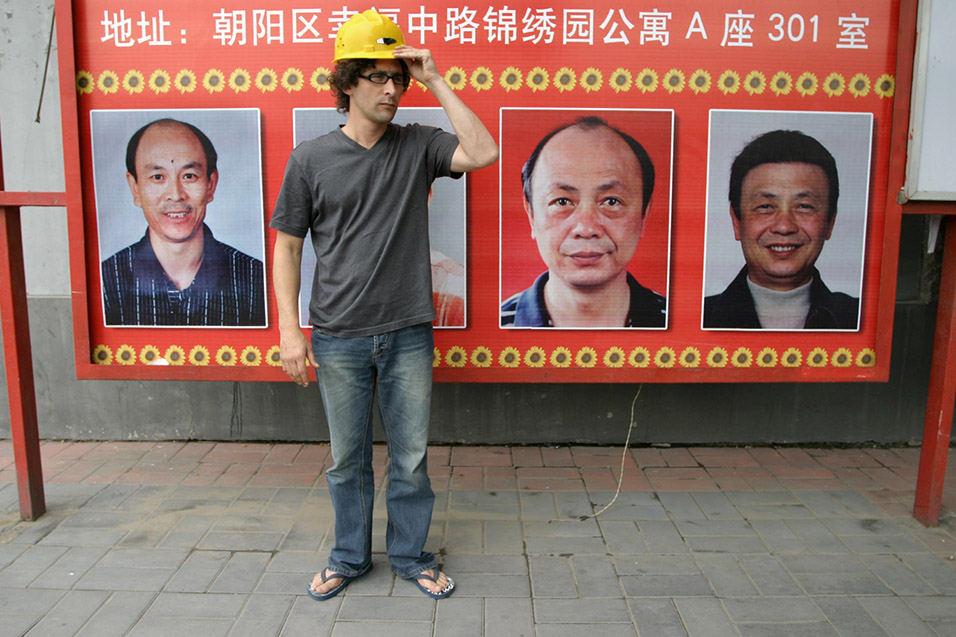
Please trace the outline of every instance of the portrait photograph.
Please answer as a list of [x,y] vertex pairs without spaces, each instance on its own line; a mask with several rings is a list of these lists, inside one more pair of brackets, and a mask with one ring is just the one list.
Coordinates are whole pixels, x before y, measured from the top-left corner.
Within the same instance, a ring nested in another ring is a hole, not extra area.
[[711,110],[709,120],[706,220],[701,327],[706,330],[859,331],[873,139],[873,115],[866,113]]
[[500,113],[500,252],[499,327],[506,329],[667,329],[668,303],[674,133],[674,111],[667,109],[575,109],[501,108]]
[[[428,206],[429,214],[428,224],[431,259],[433,298],[435,302],[436,318],[432,325],[436,328],[463,328],[467,326],[466,191],[466,179],[439,178],[433,182]],[[293,111],[294,145],[323,135],[345,124],[346,117],[332,108],[298,108]],[[309,327],[309,305],[316,264],[316,258],[311,241],[311,236],[307,236],[303,247],[299,301],[299,318],[301,327]],[[436,107],[404,107],[398,110],[392,122],[397,125],[416,124],[436,127],[448,132],[455,132],[443,109]]]
[[111,327],[173,327],[262,328],[268,326],[266,309],[265,242],[261,155],[260,114],[258,109],[94,110],[90,112],[91,144],[104,325]]

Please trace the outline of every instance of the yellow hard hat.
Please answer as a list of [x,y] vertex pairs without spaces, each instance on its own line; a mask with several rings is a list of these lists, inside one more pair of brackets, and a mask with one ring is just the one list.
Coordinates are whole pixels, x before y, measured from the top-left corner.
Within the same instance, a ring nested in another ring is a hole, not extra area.
[[352,17],[340,27],[336,37],[334,63],[344,59],[394,59],[393,50],[398,46],[404,45],[404,37],[398,26],[389,18],[373,10],[369,9]]

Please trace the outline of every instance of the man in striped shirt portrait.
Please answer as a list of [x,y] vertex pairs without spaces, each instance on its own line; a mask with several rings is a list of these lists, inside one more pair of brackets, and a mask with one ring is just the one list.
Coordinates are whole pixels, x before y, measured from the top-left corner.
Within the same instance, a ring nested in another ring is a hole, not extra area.
[[215,239],[205,220],[207,205],[212,202],[219,180],[216,151],[208,137],[194,125],[167,118],[149,123],[138,130],[129,141],[126,154],[127,180],[135,205],[143,210],[148,228],[142,239],[102,262],[102,280],[105,322],[107,326],[184,326],[265,327],[265,307],[263,265],[261,261]]

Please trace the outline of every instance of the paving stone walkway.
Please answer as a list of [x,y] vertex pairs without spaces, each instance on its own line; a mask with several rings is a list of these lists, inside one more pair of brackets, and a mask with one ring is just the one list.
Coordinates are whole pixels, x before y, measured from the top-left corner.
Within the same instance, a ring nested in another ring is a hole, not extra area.
[[[459,585],[454,597],[437,602],[391,574],[384,552],[384,503],[377,502],[373,571],[333,599],[319,604],[306,595],[307,582],[326,563],[333,518],[323,472],[330,459],[327,445],[151,442],[44,442],[42,450],[48,512],[35,522],[20,522],[11,444],[0,440],[0,635],[59,636],[369,636],[510,636],[831,635],[956,635],[956,501],[951,462],[940,527],[925,529],[910,516],[919,449],[697,448],[518,447],[431,447],[430,470],[438,499],[429,544]],[[623,456],[623,491],[611,507],[592,518],[614,495]],[[377,477],[384,475],[384,448],[376,447]]]

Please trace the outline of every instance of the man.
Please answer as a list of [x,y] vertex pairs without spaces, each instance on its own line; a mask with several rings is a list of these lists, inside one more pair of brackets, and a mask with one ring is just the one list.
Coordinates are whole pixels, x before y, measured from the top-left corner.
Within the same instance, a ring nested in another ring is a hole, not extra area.
[[[325,472],[335,512],[335,540],[328,567],[314,577],[307,590],[314,599],[327,600],[371,568],[373,483],[371,401],[377,389],[380,417],[389,446],[386,545],[393,572],[413,582],[431,598],[448,597],[455,583],[438,569],[434,555],[424,550],[434,501],[426,464],[433,355],[432,321],[434,317],[428,237],[427,204],[430,183],[439,176],[457,177],[497,161],[498,148],[486,128],[444,81],[429,51],[405,46],[403,34],[391,20],[370,9],[351,18],[339,30],[335,45],[335,68],[330,80],[339,110],[348,116],[344,126],[298,146],[291,154],[270,227],[276,229],[274,276],[280,327],[280,353],[284,371],[301,386],[308,385],[307,366],[315,366],[331,437],[333,466]],[[440,101],[457,135],[421,125],[398,126],[390,123],[412,78],[422,83]],[[303,238],[310,229],[317,262],[310,306],[311,344],[298,326],[296,309]]]
[[537,278],[532,287],[504,301],[500,317],[501,327],[664,327],[666,323],[666,298],[640,285],[626,269],[646,228],[655,179],[654,167],[643,145],[598,117],[587,117],[553,130],[536,147],[522,169],[525,210],[540,254],[548,270]]
[[829,291],[814,264],[832,233],[837,211],[839,183],[835,159],[817,140],[799,131],[775,130],[757,137],[744,148],[732,163],[729,189],[730,211],[735,237],[741,244],[745,265],[723,293],[705,298],[703,328],[856,330],[858,326],[859,300],[844,293]]
[[265,326],[264,278],[262,262],[216,240],[204,221],[208,204],[212,202],[218,182],[217,154],[209,138],[193,125],[171,119],[161,119],[141,127],[129,141],[126,154],[127,180],[135,205],[143,210],[148,228],[142,239],[103,261],[101,272],[106,326]]

